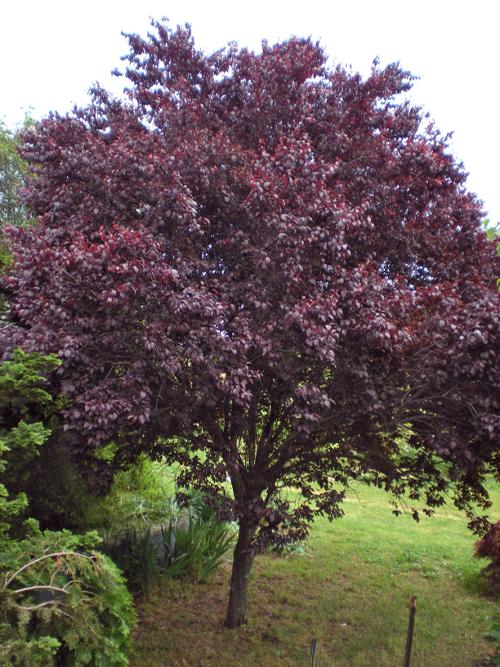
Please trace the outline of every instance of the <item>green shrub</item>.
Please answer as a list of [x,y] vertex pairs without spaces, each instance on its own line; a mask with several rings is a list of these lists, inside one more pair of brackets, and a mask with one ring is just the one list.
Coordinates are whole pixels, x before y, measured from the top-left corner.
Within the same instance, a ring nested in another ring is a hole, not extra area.
[[[23,498],[24,515],[35,517],[43,526],[52,528],[73,527],[74,519],[81,516],[81,503],[70,489],[76,486],[76,474],[68,475],[68,466],[53,436],[59,401],[54,401],[47,388],[46,376],[61,364],[55,355],[30,354],[18,349],[12,352],[11,358],[0,365],[0,480],[5,498]],[[20,517],[14,521],[11,516],[9,527],[11,535],[17,531],[21,523]]]
[[53,434],[39,449],[38,455],[26,466],[20,461],[9,461],[8,474],[5,478],[5,483],[10,493],[14,495],[20,492],[26,493],[28,500],[26,514],[36,519],[44,529],[57,530],[66,529],[81,532],[94,528],[99,515],[102,499],[91,492],[86,482],[80,474],[56,434]]
[[51,397],[44,387],[44,375],[59,364],[55,358],[15,351],[11,360],[0,365],[0,666],[46,667],[50,665],[99,666],[127,665],[127,653],[131,647],[131,631],[135,618],[131,597],[115,564],[104,555],[91,550],[101,540],[97,534],[75,535],[67,531],[42,533],[33,519],[21,521],[29,500],[22,487],[17,495],[10,494],[6,482],[19,461],[29,462],[35,460],[41,446],[47,441],[51,431],[40,421],[30,417],[37,412],[43,416],[45,407],[51,403]]
[[172,498],[175,493],[175,471],[160,462],[152,461],[143,455],[126,469],[117,474],[110,492],[94,506],[91,525],[99,529],[107,536],[111,536],[123,534],[124,530],[129,527],[137,528],[161,524],[170,520],[172,508]]
[[68,531],[40,533],[32,523],[30,534],[23,540],[3,542],[0,560],[0,643],[2,647],[0,664],[25,666],[62,664],[74,666],[89,665],[95,666],[128,665],[127,655],[131,648],[131,630],[136,620],[131,596],[116,565],[102,553],[90,550],[100,540],[95,532],[78,537]]
[[3,641],[0,647],[0,665],[5,666],[9,665],[11,666],[41,667],[53,665],[56,654],[61,644],[56,638],[47,636],[36,639],[14,639]]
[[7,485],[14,464],[28,467],[38,454],[41,446],[46,442],[51,433],[41,420],[32,418],[32,412],[42,412],[53,400],[44,387],[46,381],[44,376],[60,364],[54,356],[45,356],[33,353],[27,354],[20,350],[14,350],[11,359],[0,364],[0,546],[12,533],[13,526],[21,521],[21,516],[28,504],[28,499],[22,488],[13,494]]

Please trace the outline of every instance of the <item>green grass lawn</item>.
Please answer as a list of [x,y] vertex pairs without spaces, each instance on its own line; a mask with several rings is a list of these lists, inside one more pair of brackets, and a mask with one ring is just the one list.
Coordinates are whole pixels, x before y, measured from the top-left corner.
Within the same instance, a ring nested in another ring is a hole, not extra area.
[[[250,586],[249,623],[241,629],[228,631],[222,625],[228,591],[230,562],[225,563],[207,584],[166,581],[139,604],[140,623],[136,635],[136,658],[131,662],[134,667],[161,666],[193,666],[257,667],[309,665],[309,646],[312,638],[319,640],[316,667],[401,667],[403,662],[409,600],[412,595],[418,596],[412,667],[468,667],[479,664],[493,647],[483,639],[494,612],[494,601],[482,596],[478,572],[485,563],[471,557],[474,537],[467,529],[465,518],[452,508],[443,508],[432,518],[423,518],[419,525],[408,516],[394,517],[385,493],[360,484],[351,492],[345,505],[346,517],[331,523],[320,519],[315,523],[305,554],[285,557],[261,556],[256,560]],[[493,517],[499,519],[500,488],[492,487]]]

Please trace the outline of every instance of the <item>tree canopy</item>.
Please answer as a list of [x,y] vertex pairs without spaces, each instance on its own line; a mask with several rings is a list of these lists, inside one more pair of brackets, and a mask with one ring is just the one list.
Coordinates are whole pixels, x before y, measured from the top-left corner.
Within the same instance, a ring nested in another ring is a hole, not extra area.
[[[12,230],[15,262],[3,283],[11,302],[11,324],[1,330],[4,346],[57,353],[63,361],[53,380],[69,399],[64,414],[67,443],[82,464],[94,465],[97,451],[113,441],[117,465],[144,453],[184,463],[183,483],[197,486],[240,521],[226,624],[236,626],[245,620],[246,581],[258,544],[303,537],[316,512],[337,518],[348,482],[360,477],[424,504],[428,511],[444,502],[444,494],[451,488],[458,506],[467,510],[475,528],[485,523],[474,518],[473,503],[486,506],[485,476],[498,468],[498,322],[494,248],[481,229],[482,206],[466,188],[466,173],[449,153],[447,140],[405,97],[413,77],[395,64],[382,68],[375,62],[367,79],[342,67],[330,68],[320,45],[298,37],[272,46],[264,42],[259,54],[232,45],[208,56],[195,47],[189,27],[173,29],[157,21],[147,38],[128,34],[130,53],[125,57],[126,99],[115,99],[96,85],[90,105],[65,116],[53,115],[25,132],[22,153],[32,172],[24,201],[39,223],[31,229]],[[280,492],[293,487],[292,499]]]

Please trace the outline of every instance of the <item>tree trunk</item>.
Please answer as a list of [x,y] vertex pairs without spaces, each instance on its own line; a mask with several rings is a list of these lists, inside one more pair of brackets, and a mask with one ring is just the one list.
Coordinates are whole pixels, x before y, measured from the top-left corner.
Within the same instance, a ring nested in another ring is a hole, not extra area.
[[255,528],[240,522],[238,540],[234,552],[230,592],[225,623],[226,627],[231,628],[235,628],[240,626],[246,622],[247,592],[249,575],[253,562],[255,554],[255,549],[252,545],[252,540],[255,533]]

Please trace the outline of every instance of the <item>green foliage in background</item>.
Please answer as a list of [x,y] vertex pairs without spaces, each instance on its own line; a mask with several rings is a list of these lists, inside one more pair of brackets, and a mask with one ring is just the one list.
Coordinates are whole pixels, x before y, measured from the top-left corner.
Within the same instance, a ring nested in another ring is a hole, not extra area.
[[[18,131],[10,129],[0,120],[0,225],[9,224],[18,226],[24,224],[28,217],[26,211],[19,200],[18,191],[24,184],[24,174],[27,166],[17,152],[17,139]],[[32,125],[33,121],[27,117],[23,126]]]
[[[500,257],[500,241],[497,239],[500,239],[500,223],[495,224],[497,225],[492,225],[488,219],[483,221],[483,226],[487,237],[489,241],[496,243],[496,247],[497,253]],[[496,276],[496,282],[497,288],[500,292],[500,277]]]
[[115,534],[127,527],[143,528],[151,525],[164,523],[170,520],[172,509],[172,500],[176,492],[176,469],[165,465],[161,462],[151,460],[145,456],[141,456],[135,463],[117,474],[110,492],[91,508],[92,514],[88,516],[88,524],[98,528],[106,535]]

